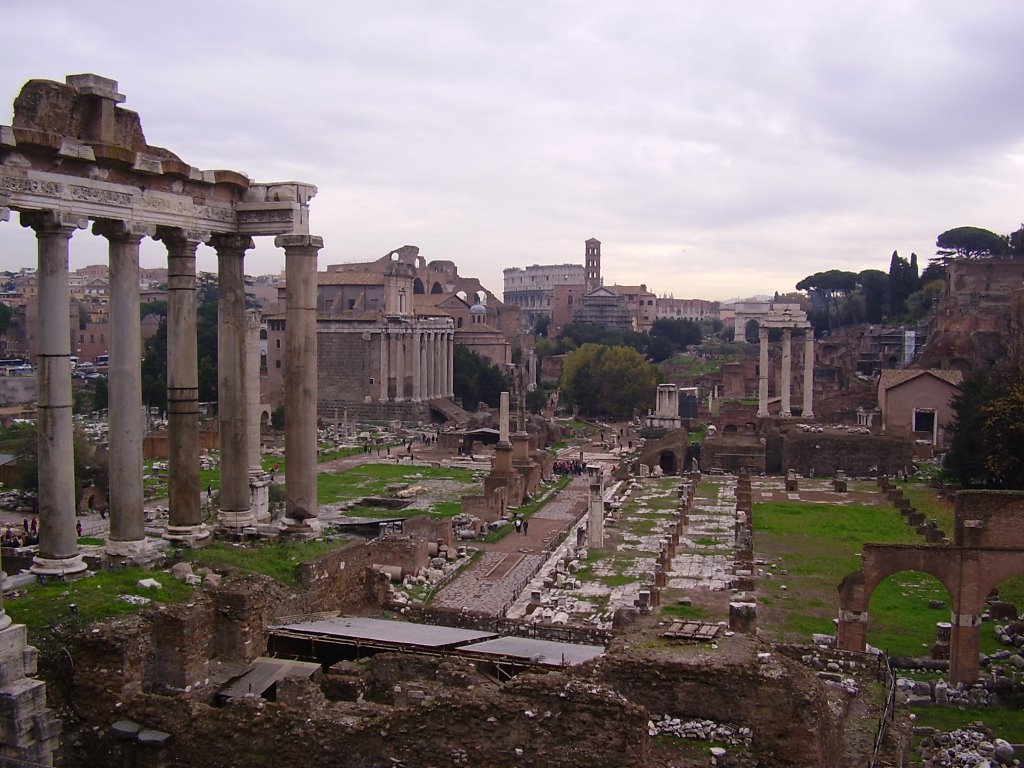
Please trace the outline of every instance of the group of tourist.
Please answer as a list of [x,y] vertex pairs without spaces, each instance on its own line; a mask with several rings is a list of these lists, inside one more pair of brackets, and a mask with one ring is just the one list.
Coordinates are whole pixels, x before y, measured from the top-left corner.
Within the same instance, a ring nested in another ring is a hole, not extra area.
[[586,466],[584,462],[579,460],[559,460],[555,462],[553,470],[555,474],[562,475],[581,475],[585,472]]
[[16,532],[12,526],[8,526],[0,539],[0,544],[5,547],[21,547],[32,546],[38,544],[38,523],[37,518],[33,517],[31,521],[27,518],[23,519],[22,531]]

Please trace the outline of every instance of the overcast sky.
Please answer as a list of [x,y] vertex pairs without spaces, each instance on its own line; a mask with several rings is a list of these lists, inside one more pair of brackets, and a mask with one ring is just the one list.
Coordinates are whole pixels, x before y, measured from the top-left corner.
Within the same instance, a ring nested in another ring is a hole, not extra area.
[[[658,294],[718,299],[791,290],[803,276],[827,268],[887,270],[892,251],[930,258],[937,233],[964,224],[1009,234],[1024,221],[1024,99],[1020,98],[1024,4],[1018,0],[787,1],[661,0],[482,0],[243,2],[179,0],[175,3],[3,0],[4,41],[0,51],[0,124],[11,124],[13,101],[24,80],[90,72],[115,79],[142,121],[148,143],[168,148],[192,166],[240,170],[258,181],[303,180],[320,188],[311,208],[312,231],[325,239],[319,265],[376,258],[403,244],[417,245],[426,259],[449,259],[501,296],[503,267],[583,261],[584,240],[602,240],[604,283],[645,284]],[[0,227],[0,269],[35,264],[35,240],[14,216]],[[72,268],[105,260],[105,241],[83,231],[72,239]],[[245,262],[250,275],[283,270],[283,255],[264,237]],[[161,266],[166,257],[160,244],[145,243],[144,266]],[[201,247],[200,269],[215,270],[213,250]]]

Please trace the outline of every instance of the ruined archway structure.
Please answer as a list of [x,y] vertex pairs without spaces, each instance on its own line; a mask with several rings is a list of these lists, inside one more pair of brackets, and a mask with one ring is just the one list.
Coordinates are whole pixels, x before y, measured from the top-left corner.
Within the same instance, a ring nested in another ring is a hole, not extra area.
[[13,126],[0,126],[0,221],[10,220],[12,210],[38,237],[38,397],[40,550],[32,569],[41,574],[72,574],[86,570],[76,542],[72,439],[68,265],[71,236],[92,222],[92,232],[109,240],[111,294],[110,395],[110,536],[106,554],[121,560],[144,561],[153,556],[144,534],[138,269],[140,242],[147,236],[163,242],[168,252],[168,400],[170,463],[170,518],[166,538],[189,543],[209,536],[200,508],[196,328],[196,250],[207,243],[217,251],[219,282],[219,412],[222,461],[219,524],[236,530],[256,523],[250,500],[249,464],[260,465],[252,453],[249,424],[260,421],[246,395],[247,346],[243,259],[255,236],[275,236],[275,245],[284,250],[287,287],[286,404],[287,507],[284,527],[296,532],[316,532],[316,271],[322,238],[310,235],[308,203],[317,191],[314,185],[296,182],[258,184],[236,171],[195,169],[166,149],[147,145],[138,114],[117,106],[125,100],[115,81],[91,74],[69,75],[64,84],[46,80],[27,81],[14,103]]
[[869,544],[863,548],[861,569],[845,577],[839,586],[840,604],[837,644],[843,650],[865,651],[866,646],[867,610],[873,590],[887,577],[899,572],[913,570],[925,572],[937,578],[946,588],[951,600],[950,683],[973,683],[978,679],[980,626],[986,598],[995,587],[1006,579],[1024,572],[1024,491],[961,491],[956,498],[954,545],[950,546],[881,545]]

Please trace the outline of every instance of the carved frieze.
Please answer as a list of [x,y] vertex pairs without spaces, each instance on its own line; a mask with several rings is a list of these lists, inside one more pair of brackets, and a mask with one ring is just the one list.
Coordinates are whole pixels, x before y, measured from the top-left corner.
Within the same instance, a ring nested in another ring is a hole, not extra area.
[[67,185],[72,199],[87,202],[129,207],[133,204],[133,195],[129,193],[87,186],[75,185]]
[[60,198],[63,192],[63,185],[57,182],[9,176],[0,176],[0,191],[11,193],[20,193]]

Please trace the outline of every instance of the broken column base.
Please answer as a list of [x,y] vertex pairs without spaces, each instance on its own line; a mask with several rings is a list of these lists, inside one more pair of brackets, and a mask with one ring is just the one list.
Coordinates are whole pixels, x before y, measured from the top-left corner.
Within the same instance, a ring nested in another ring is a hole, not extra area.
[[747,634],[756,634],[756,604],[747,602],[731,602],[729,608],[729,629],[732,631]]
[[287,517],[283,517],[278,524],[280,535],[285,538],[303,540],[316,538],[322,534],[322,522],[317,518],[313,517],[302,520]]
[[30,570],[33,574],[39,575],[72,578],[87,575],[87,565],[80,554],[76,554],[71,557],[65,558],[50,558],[39,555],[35,557]]
[[256,517],[251,508],[243,510],[231,510],[219,509],[217,517],[217,528],[232,533],[239,533],[245,528],[250,528],[256,525]]
[[176,526],[168,525],[162,537],[167,540],[184,544],[191,547],[202,546],[209,542],[211,534],[210,530],[205,524],[201,523],[200,524],[188,526]]
[[108,540],[104,550],[104,566],[132,566],[146,568],[152,568],[162,566],[164,559],[164,555],[153,547],[152,543],[145,539],[128,541]]

